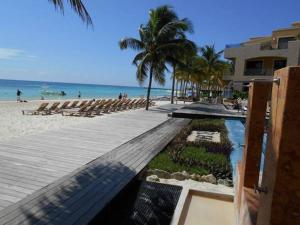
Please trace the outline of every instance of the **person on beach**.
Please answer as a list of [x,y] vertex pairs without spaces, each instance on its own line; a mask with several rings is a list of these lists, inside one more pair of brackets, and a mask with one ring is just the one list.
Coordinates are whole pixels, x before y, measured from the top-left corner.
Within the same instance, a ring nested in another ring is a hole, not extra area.
[[82,98],[81,97],[81,92],[79,90],[78,95],[78,99]]
[[122,93],[120,93],[118,98],[119,98],[120,101],[122,98]]
[[21,96],[22,92],[18,89],[17,90],[17,94],[16,92],[17,98],[17,102],[21,102]]

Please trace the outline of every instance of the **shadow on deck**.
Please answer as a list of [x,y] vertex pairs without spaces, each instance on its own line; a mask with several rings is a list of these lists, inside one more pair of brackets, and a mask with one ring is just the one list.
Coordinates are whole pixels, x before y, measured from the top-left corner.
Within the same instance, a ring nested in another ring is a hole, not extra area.
[[66,225],[71,224],[86,224],[94,218],[123,188],[149,163],[151,159],[165,147],[183,127],[191,121],[187,119],[178,119],[172,118],[143,134],[135,138],[120,146],[80,168],[70,174],[39,190],[18,202],[0,211],[0,224],[62,224]]

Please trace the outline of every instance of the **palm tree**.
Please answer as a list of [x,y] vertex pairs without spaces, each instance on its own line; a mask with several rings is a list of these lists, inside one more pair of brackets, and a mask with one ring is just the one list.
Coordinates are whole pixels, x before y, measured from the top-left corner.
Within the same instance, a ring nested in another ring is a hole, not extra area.
[[[81,18],[87,25],[92,25],[92,20],[89,14],[81,0],[68,0],[68,1],[72,8]],[[64,10],[64,0],[47,0],[50,2],[53,4],[54,4],[55,8],[59,8],[62,12],[63,14]]]
[[201,48],[200,49],[201,57],[203,61],[203,68],[205,79],[206,84],[210,87],[213,85],[220,87],[224,86],[224,83],[222,79],[224,72],[230,70],[230,66],[229,63],[228,63],[223,60],[221,60],[222,51],[217,52],[214,45],[208,46],[210,45],[207,45]]
[[204,64],[203,59],[195,53],[191,52],[190,54],[186,54],[183,61],[183,64],[179,65],[176,71],[175,75],[177,79],[181,81],[181,91],[182,97],[186,95],[187,87],[188,89],[188,84],[190,84],[192,89],[194,89],[195,85],[197,88],[199,84],[203,81],[204,77],[204,70],[203,72]]
[[192,55],[196,54],[197,50],[196,44],[193,42],[187,39],[184,32],[193,33],[193,27],[191,21],[190,21],[186,18],[179,20],[177,14],[175,19],[174,17],[174,22],[179,21],[181,22],[183,26],[182,25],[181,29],[174,32],[174,38],[177,38],[177,42],[182,46],[182,50],[178,51],[179,54],[174,57],[169,57],[168,56],[167,61],[171,66],[173,70],[172,77],[172,81],[171,100],[171,104],[174,104],[174,98],[175,82],[176,78],[175,73],[176,75],[176,69],[178,65],[184,66],[183,62],[182,61],[186,55]]
[[221,51],[217,52],[214,45],[208,46],[210,45],[206,45],[206,46],[200,48],[201,57],[204,61],[205,65],[205,73],[208,80],[211,80],[212,76],[214,76],[222,69],[224,65],[224,61],[220,59],[223,52],[224,51]]
[[127,49],[128,47],[139,52],[133,60],[133,64],[137,66],[137,71],[136,75],[139,83],[143,84],[148,77],[149,81],[147,93],[147,98],[146,111],[149,107],[149,101],[153,78],[159,85],[164,85],[165,81],[165,71],[167,70],[166,63],[170,62],[171,59],[177,59],[182,52],[187,43],[182,41],[184,36],[184,32],[190,28],[186,20],[178,20],[176,13],[168,6],[162,6],[155,9],[150,10],[150,17],[148,23],[145,25],[141,25],[139,29],[139,39],[133,38],[124,38],[119,43],[120,49]]
[[177,58],[167,58],[168,63],[172,66],[173,72],[172,77],[172,81],[171,100],[171,104],[174,104],[174,92],[175,88],[176,72],[177,67],[179,66],[182,68],[186,66],[183,61],[184,61],[185,58],[191,55],[195,55],[197,51],[197,47],[196,46],[192,41],[188,40],[184,37],[178,40],[179,43],[180,41],[182,48],[180,52],[179,51],[180,54],[175,57]]

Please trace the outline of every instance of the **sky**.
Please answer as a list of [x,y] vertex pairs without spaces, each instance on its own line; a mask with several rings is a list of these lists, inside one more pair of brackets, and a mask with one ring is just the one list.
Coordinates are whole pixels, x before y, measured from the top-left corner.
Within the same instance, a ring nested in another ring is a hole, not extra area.
[[[142,24],[147,22],[149,9],[166,4],[172,6],[180,18],[188,17],[194,24],[194,33],[188,37],[200,46],[214,44],[218,50],[223,50],[226,44],[239,43],[256,36],[270,35],[272,30],[289,26],[293,21],[300,21],[300,0],[162,0],[82,0],[93,19],[93,27],[87,27],[66,3],[64,16],[46,0],[13,0],[3,1],[0,10],[0,79],[9,79],[65,82],[76,83],[84,83],[138,86],[135,75],[136,67],[131,64],[133,58],[136,53],[132,50],[119,50],[118,41],[124,37],[138,37],[138,27]],[[170,75],[166,73],[167,79],[166,87],[170,87]]]

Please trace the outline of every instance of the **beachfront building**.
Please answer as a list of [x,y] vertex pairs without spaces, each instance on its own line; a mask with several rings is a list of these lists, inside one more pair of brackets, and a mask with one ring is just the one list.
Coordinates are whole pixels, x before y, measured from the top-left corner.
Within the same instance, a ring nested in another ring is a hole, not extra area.
[[227,82],[227,86],[228,88],[240,91],[247,91],[248,87],[249,81],[253,79],[261,79],[272,78],[275,70],[288,66],[293,66],[300,65],[300,22],[293,22],[291,27],[274,30],[270,36],[258,37],[251,38],[247,41],[239,44],[226,45],[224,53],[225,58],[231,61],[233,67],[231,71],[223,75],[223,80]]

